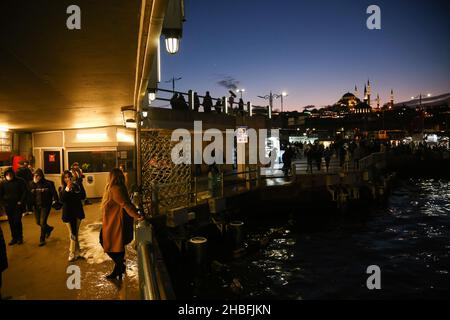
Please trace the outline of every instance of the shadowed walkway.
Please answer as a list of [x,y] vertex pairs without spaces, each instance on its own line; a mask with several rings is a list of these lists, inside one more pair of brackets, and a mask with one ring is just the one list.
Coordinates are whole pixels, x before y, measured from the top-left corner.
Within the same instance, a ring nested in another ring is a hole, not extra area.
[[[74,262],[68,262],[68,255],[69,237],[67,228],[61,220],[61,211],[51,211],[48,224],[55,227],[51,236],[47,241],[46,246],[38,247],[40,231],[39,227],[35,224],[34,216],[28,215],[23,218],[24,238],[24,245],[7,246],[7,253],[10,267],[3,273],[3,281],[2,296],[9,296],[13,299],[31,300],[52,299],[58,300],[63,299],[85,300],[102,299],[114,300],[119,299],[139,299],[137,268],[137,254],[129,245],[127,249],[127,275],[123,281],[110,282],[103,277],[113,269],[113,263],[104,253],[98,242],[101,216],[98,202],[85,207],[86,218],[82,223],[80,229],[80,244],[84,259],[80,259]],[[66,273],[68,265],[76,265],[80,267],[81,273],[81,288],[72,290],[67,289],[66,281],[70,275]],[[8,222],[0,222],[5,237],[5,241],[9,242],[11,238]]]

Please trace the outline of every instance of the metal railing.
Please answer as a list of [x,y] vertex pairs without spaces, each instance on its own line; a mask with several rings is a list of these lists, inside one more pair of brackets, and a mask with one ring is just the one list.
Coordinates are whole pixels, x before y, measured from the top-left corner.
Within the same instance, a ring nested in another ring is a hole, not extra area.
[[138,262],[139,282],[139,287],[141,295],[141,299],[148,300],[167,300],[175,298],[170,280],[156,240],[154,234],[152,225],[146,221],[141,221],[135,225],[135,238],[137,245]]
[[363,158],[358,161],[359,169],[360,171],[365,170],[370,168],[374,166],[377,166],[384,167],[386,163],[386,153],[384,152],[377,152],[369,155]]
[[[250,101],[245,102],[241,110],[238,102],[234,101],[230,102],[230,97],[222,97],[216,98],[210,97],[213,102],[221,101],[221,105],[212,105],[212,110],[219,106],[221,110],[220,113],[225,114],[230,114],[230,111],[237,112],[242,114],[246,114],[252,116],[257,113],[253,112],[254,107]],[[192,111],[194,110],[194,97],[195,91],[190,90],[187,92],[183,92],[159,88],[155,91],[161,92],[182,95],[187,97],[187,101],[185,100],[189,110]],[[172,98],[166,98],[157,96],[155,100],[162,101],[171,102]],[[199,99],[203,99],[206,97],[201,95],[197,95]],[[272,113],[267,109],[267,117]],[[204,107],[201,101],[198,106]],[[261,109],[261,106],[255,106],[256,108]]]
[[[178,205],[183,202],[184,206],[196,205],[211,197],[223,197],[227,194],[227,189],[231,189],[230,193],[240,193],[236,186],[246,186],[241,192],[247,191],[259,187],[261,179],[260,172],[260,168],[256,169],[234,172],[221,172],[218,176],[200,177],[195,177],[193,178],[191,191],[173,194],[168,194],[160,191],[163,189],[170,188],[175,188],[179,186],[185,186],[184,182],[164,184],[156,184],[152,191],[152,200],[151,205],[153,215],[158,216],[161,212],[160,207],[164,207],[163,203],[168,203],[170,199],[183,198],[185,201],[177,202]],[[208,193],[208,196],[204,200],[198,198],[204,193]],[[166,209],[170,209],[169,205]]]

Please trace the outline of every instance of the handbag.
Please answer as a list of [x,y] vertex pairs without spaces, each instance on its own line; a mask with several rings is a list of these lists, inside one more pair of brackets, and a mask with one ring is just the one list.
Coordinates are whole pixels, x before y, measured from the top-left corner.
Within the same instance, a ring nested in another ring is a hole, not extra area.
[[55,201],[52,204],[52,208],[56,210],[61,210],[63,206],[63,204],[61,202]]
[[134,218],[129,215],[128,214],[125,209],[122,209],[123,220],[122,231],[122,237],[123,245],[127,245],[128,244],[133,240],[134,236]]

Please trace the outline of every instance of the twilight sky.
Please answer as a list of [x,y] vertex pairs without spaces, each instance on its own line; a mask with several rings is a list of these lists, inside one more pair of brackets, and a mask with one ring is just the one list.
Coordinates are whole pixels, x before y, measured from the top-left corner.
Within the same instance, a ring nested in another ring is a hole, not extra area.
[[[289,95],[284,102],[284,109],[294,110],[310,104],[318,106],[333,104],[347,91],[353,91],[356,84],[361,95],[366,81],[370,77],[373,100],[379,92],[382,104],[388,101],[390,89],[394,89],[396,102],[407,100],[420,93],[442,94],[450,91],[450,5],[448,0],[413,1],[409,0],[249,0],[185,0],[186,19],[179,53],[175,55],[162,54],[162,81],[159,88],[171,88],[171,84],[164,82],[174,76],[183,78],[175,84],[177,90],[185,91],[192,89],[202,94],[208,89],[213,97],[227,95],[228,90],[217,82],[231,77],[240,83],[239,87],[245,88],[244,100],[250,100],[255,105],[264,105],[268,103],[256,96],[268,94],[271,89],[276,94],[285,89]],[[370,30],[366,28],[367,6],[377,4],[381,9],[381,30]],[[277,98],[274,108],[280,108],[280,102]]]

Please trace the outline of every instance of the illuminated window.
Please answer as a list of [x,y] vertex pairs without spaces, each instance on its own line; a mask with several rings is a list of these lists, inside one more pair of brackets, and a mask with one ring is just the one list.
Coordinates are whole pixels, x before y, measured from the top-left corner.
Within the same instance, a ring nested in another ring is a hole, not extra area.
[[68,152],[69,166],[75,162],[78,162],[81,169],[85,172],[109,172],[116,167],[117,159],[117,151],[92,151],[74,152]]

